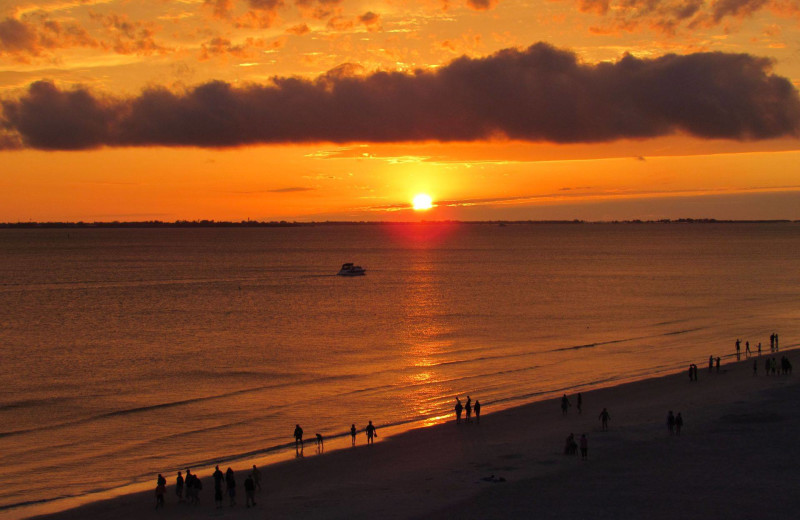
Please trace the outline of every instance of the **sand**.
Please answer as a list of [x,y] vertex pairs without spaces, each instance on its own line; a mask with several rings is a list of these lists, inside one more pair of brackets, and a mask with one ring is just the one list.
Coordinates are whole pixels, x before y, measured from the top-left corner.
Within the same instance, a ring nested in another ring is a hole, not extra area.
[[[205,478],[199,507],[176,503],[173,489],[174,475],[168,475],[167,507],[156,511],[153,492],[133,494],[42,517],[54,520],[93,519],[149,519],[228,518],[232,519],[443,518],[612,518],[616,519],[759,518],[796,518],[800,507],[800,493],[795,492],[800,431],[800,384],[796,376],[763,376],[763,357],[756,378],[752,374],[752,360],[723,365],[722,372],[709,374],[706,366],[699,366],[699,381],[691,382],[685,373],[583,393],[583,414],[577,414],[574,395],[568,415],[561,415],[559,400],[548,400],[494,413],[485,402],[481,424],[446,424],[415,430],[387,439],[379,436],[375,444],[367,447],[362,433],[357,447],[318,455],[309,441],[303,458],[262,468],[263,488],[257,495],[257,507],[245,509],[242,483],[249,463],[232,466],[238,473],[238,506],[215,509],[211,478]],[[589,460],[563,454],[564,440],[570,432],[589,437]],[[666,427],[666,411],[682,412],[685,423],[681,436],[670,436]],[[608,432],[602,432],[598,415],[604,406],[612,414]],[[800,354],[782,351],[796,367],[800,367]]]

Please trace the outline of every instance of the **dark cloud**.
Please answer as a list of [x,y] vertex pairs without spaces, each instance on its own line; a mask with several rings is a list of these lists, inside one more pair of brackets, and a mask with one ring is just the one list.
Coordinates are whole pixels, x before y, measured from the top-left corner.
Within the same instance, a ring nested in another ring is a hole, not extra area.
[[729,18],[738,19],[748,17],[761,10],[768,10],[783,16],[796,16],[798,9],[797,1],[786,2],[782,0],[577,0],[578,9],[583,12],[592,13],[603,16],[610,20],[610,27],[594,28],[594,32],[608,33],[613,32],[632,31],[642,27],[648,27],[661,30],[668,33],[675,33],[679,28],[693,29],[699,27],[714,27]]
[[714,21],[718,22],[727,16],[748,16],[761,9],[767,4],[768,0],[719,0],[714,3],[712,8]]
[[302,187],[289,187],[285,188],[266,190],[271,193],[290,193],[297,192],[314,191],[314,188]]
[[57,49],[73,47],[97,47],[99,44],[86,30],[74,23],[68,22],[60,22],[49,19],[46,15],[38,15],[19,20],[9,17],[0,22],[0,57],[8,56],[17,61],[26,62],[32,57],[38,57]]
[[376,31],[380,29],[380,15],[371,11],[369,11],[358,17],[358,21],[362,24],[366,26],[370,31]]
[[34,83],[19,99],[2,100],[2,126],[27,147],[46,149],[81,149],[105,146],[179,146],[224,147],[269,143],[330,142],[476,141],[497,138],[565,143],[605,142],[625,138],[647,138],[682,132],[702,138],[750,140],[800,135],[800,97],[788,79],[771,74],[771,61],[746,54],[700,53],[682,56],[672,54],[649,60],[627,56],[615,63],[584,64],[572,53],[539,43],[525,50],[508,49],[481,59],[462,57],[436,70],[418,70],[413,73],[377,72],[370,75],[349,75],[346,70],[312,79],[274,78],[271,84],[236,86],[223,82],[211,82],[181,93],[154,87],[133,98],[104,98],[85,89],[63,90],[46,81]]
[[475,10],[482,11],[491,9],[495,7],[498,1],[499,0],[467,0],[466,2],[467,6]]

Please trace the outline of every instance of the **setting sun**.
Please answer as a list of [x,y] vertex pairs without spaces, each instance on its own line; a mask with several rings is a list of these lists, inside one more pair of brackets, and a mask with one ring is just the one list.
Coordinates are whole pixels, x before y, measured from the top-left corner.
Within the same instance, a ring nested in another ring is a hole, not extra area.
[[432,199],[429,195],[425,194],[419,194],[414,197],[412,203],[414,210],[426,210],[432,208]]

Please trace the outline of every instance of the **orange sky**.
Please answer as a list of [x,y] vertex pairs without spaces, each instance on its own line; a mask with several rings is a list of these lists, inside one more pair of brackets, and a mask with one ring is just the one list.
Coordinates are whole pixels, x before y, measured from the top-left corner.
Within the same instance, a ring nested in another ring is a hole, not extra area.
[[[0,1],[0,203],[0,221],[198,219],[239,220],[589,219],[680,218],[800,219],[800,103],[800,3],[796,0],[639,1],[589,0],[528,1],[512,0],[427,1],[271,0],[64,0],[20,2]],[[439,206],[424,213],[409,209],[413,195],[428,192]],[[215,79],[215,89],[196,89]]]

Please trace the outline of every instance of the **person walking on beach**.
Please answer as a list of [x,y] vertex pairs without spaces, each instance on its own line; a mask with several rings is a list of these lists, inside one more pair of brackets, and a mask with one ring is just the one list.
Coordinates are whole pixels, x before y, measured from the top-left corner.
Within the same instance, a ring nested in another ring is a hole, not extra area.
[[770,336],[770,351],[771,353],[774,352],[775,336],[775,335],[773,332]]
[[582,414],[582,394],[578,392],[576,399],[576,406],[579,414]]
[[580,446],[581,456],[582,460],[587,460],[588,458],[588,440],[585,433],[583,433],[580,440]]
[[192,504],[199,504],[200,500],[200,492],[202,489],[202,480],[196,475],[192,475],[192,482],[193,483],[192,490]]
[[196,494],[195,482],[196,476],[192,474],[188,467],[185,474],[184,483],[186,499],[190,504],[196,504],[199,499],[199,496],[196,500]]
[[252,468],[251,474],[255,487],[258,491],[261,491],[261,475],[260,470],[256,467],[255,463]]
[[720,371],[720,365],[721,359],[722,358],[718,357],[716,359],[716,372],[719,373]]
[[246,496],[246,508],[256,505],[254,498],[255,490],[255,483],[251,474],[245,479],[244,485]]
[[679,436],[681,432],[681,429],[683,425],[683,421],[682,416],[680,412],[679,411],[677,415],[675,418],[675,423],[676,435]]
[[351,427],[350,431],[351,439],[351,445],[355,447],[356,440],[356,436],[357,432],[356,428],[354,424],[352,424]]
[[181,503],[185,500],[183,498],[184,484],[184,479],[182,475],[181,471],[178,471],[176,480],[175,491],[179,503]]
[[468,394],[465,409],[466,414],[465,422],[467,423],[471,423],[472,406],[471,402],[471,398]]
[[602,431],[607,431],[608,429],[608,422],[610,419],[610,415],[606,408],[603,408],[602,412],[600,413],[599,418],[601,421],[601,425]]
[[317,451],[321,453],[324,451],[324,440],[323,436],[319,433],[316,433],[316,441]]
[[569,400],[565,394],[564,393],[561,399],[561,405],[562,415],[566,415],[571,404]]
[[670,435],[674,435],[675,419],[672,410],[668,410],[667,420],[667,424],[668,430]]
[[757,346],[757,353],[758,357],[761,357],[762,348],[761,343],[760,341]]
[[714,361],[714,358],[712,354],[709,358],[708,370],[710,374],[711,373],[712,373]]
[[214,480],[215,496],[215,501],[217,508],[222,507],[223,497],[223,487],[224,475],[217,465],[214,472],[212,476]]
[[231,508],[235,505],[236,487],[235,477],[232,468],[229,467],[225,474],[225,480]]
[[164,495],[166,491],[165,480],[162,482],[163,477],[160,474],[155,491],[156,499],[156,510],[160,507],[164,507]]
[[303,446],[303,430],[298,423],[294,431],[295,442],[296,452],[298,449],[302,450]]
[[376,429],[371,420],[370,420],[367,427],[366,426],[367,442],[369,444],[374,444],[374,437],[377,437]]
[[457,424],[460,424],[461,416],[463,408],[459,398],[457,397],[456,396],[456,400],[455,411]]
[[749,342],[750,341],[746,341],[745,346],[746,346],[745,351],[746,359],[750,357],[751,353]]
[[476,423],[480,424],[480,410],[481,406],[479,401],[477,399],[474,406],[474,410],[476,419]]
[[735,346],[737,361],[741,360],[740,359],[740,339],[737,338],[736,343],[735,341]]

